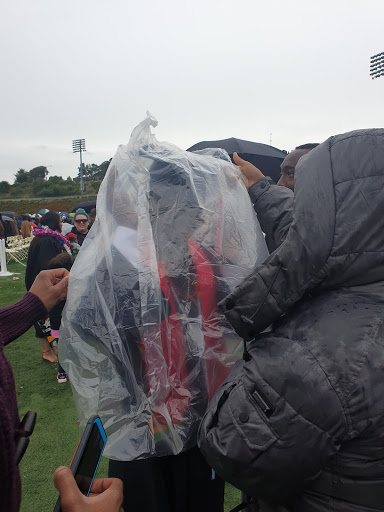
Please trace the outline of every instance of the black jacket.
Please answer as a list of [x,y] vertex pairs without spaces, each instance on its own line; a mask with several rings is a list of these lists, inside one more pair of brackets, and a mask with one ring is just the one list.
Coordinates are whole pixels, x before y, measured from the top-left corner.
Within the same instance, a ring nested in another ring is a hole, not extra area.
[[47,269],[50,260],[55,257],[63,251],[62,246],[52,237],[41,235],[37,235],[32,241],[29,248],[28,255],[25,278],[26,289],[29,290],[40,271]]
[[88,232],[84,234],[79,232],[76,227],[73,227],[71,231],[71,233],[75,234],[77,236],[77,240],[79,245],[82,246],[83,243],[88,233]]
[[[384,511],[384,194],[384,129],[359,131],[332,137],[300,160],[295,173],[295,195],[291,207],[279,209],[278,198],[283,191],[263,180],[264,187],[254,186],[251,195],[260,219],[261,200],[275,212],[267,233],[276,245],[276,250],[220,305],[237,332],[248,340],[249,360],[238,362],[230,377],[211,402],[200,432],[200,445],[208,460],[221,476],[259,500],[260,510],[267,512],[363,512]],[[273,322],[272,332],[259,334]],[[282,203],[290,204],[285,194]]]
[[264,177],[249,188],[249,194],[258,218],[262,230],[265,234],[265,238],[270,254],[281,244],[284,239],[291,224],[293,211],[293,202],[294,196],[292,191],[286,187],[276,186],[270,177]]

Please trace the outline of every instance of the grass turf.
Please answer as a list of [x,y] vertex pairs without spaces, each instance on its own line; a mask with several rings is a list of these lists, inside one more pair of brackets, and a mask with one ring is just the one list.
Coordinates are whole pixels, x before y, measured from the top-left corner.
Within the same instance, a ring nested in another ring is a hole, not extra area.
[[[80,434],[77,422],[77,416],[69,383],[65,384],[56,384],[56,365],[44,362],[40,358],[40,347],[33,328],[5,348],[5,352],[12,365],[15,379],[20,418],[29,410],[37,412],[37,422],[27,450],[20,464],[20,472],[22,484],[22,497],[21,512],[48,512],[52,510],[58,495],[52,483],[53,472],[56,467],[69,464],[79,439]],[[11,262],[8,266],[9,272],[20,272],[19,276],[0,277],[0,308],[17,302],[25,292],[24,278],[25,268],[19,264]],[[227,484],[225,492],[225,512],[227,512],[240,503],[241,497],[238,490]],[[98,471],[97,477],[107,476],[107,460],[103,458]],[[12,277],[20,278],[14,281]]]

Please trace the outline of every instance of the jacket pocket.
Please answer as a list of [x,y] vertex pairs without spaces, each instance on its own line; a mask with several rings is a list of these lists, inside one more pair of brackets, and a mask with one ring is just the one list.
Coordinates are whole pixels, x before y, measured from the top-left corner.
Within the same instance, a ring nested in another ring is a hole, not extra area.
[[253,387],[255,388],[251,391],[250,396],[252,400],[265,416],[268,418],[275,412],[275,408],[273,407],[271,403],[261,390],[256,387]]
[[266,450],[277,441],[278,437],[269,424],[268,417],[273,413],[273,409],[257,389],[250,395],[245,391],[243,383],[240,381],[235,388],[231,390],[228,400],[228,413],[235,429],[238,435],[240,435],[244,443],[251,451],[247,457],[254,461],[256,457]]
[[260,406],[246,391],[241,378],[237,377],[225,383],[216,393],[202,421],[199,431],[198,442],[201,450],[208,462],[218,473],[224,479],[240,488],[241,476],[252,472],[254,478],[255,461],[273,445],[277,442],[278,437],[270,425],[267,417]]

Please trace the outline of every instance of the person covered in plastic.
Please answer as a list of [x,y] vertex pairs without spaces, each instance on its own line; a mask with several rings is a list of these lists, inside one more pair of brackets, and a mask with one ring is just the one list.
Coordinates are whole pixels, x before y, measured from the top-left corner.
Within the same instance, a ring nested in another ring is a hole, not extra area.
[[[237,332],[246,340],[247,353],[212,400],[201,426],[199,444],[204,454],[221,476],[256,499],[257,504],[248,510],[264,512],[378,512],[384,510],[384,325],[383,318],[384,296],[384,218],[382,214],[384,201],[384,129],[354,131],[330,138],[301,159],[296,170],[294,200],[291,213],[292,221],[278,247],[265,263],[256,268],[220,305]],[[262,332],[271,324],[270,332]]]
[[149,132],[149,123],[144,122],[134,133],[128,146],[120,147],[111,164],[98,196],[96,221],[72,269],[69,296],[63,315],[63,332],[60,359],[69,376],[82,422],[93,412],[99,412],[109,439],[105,452],[110,459],[110,476],[122,477],[125,491],[123,507],[128,510],[157,512],[222,511],[224,484],[205,462],[196,446],[197,430],[209,400],[235,360],[241,355],[241,341],[229,327],[216,305],[253,266],[267,257],[265,242],[238,172],[225,153],[192,154],[165,143],[158,143]]

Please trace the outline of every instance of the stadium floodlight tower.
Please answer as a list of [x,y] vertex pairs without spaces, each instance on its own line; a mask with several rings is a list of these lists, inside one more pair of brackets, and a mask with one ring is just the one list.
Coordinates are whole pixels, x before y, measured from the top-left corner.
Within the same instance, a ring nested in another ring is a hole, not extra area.
[[381,52],[381,53],[374,55],[370,58],[370,75],[372,79],[379,78],[380,76],[384,76],[384,52]]
[[81,196],[83,196],[84,192],[83,170],[82,158],[82,154],[83,150],[84,152],[86,151],[85,144],[85,139],[76,139],[78,140],[73,140],[72,143],[73,153],[79,152],[80,154],[80,180]]

